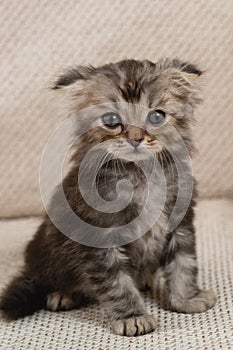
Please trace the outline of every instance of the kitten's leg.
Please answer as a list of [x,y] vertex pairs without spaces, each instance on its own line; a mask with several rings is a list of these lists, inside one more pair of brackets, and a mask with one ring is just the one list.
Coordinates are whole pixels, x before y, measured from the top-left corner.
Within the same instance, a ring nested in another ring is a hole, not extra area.
[[[197,283],[197,273],[198,271],[195,250],[195,241],[194,232],[186,230],[178,230],[172,233],[172,237],[168,243],[167,254],[167,260],[168,262],[165,267],[165,272],[164,276],[166,281],[168,296],[168,300],[169,308],[174,311],[186,313],[196,313],[203,312],[214,306],[217,300],[213,292],[209,290],[199,290]],[[169,259],[169,254],[173,257]]]
[[48,294],[46,300],[46,309],[50,310],[51,311],[67,311],[75,308],[79,308],[85,305],[93,303],[94,300],[93,300],[89,298],[81,292],[74,292],[69,294],[58,291]]
[[100,303],[106,303],[107,308],[112,317],[111,329],[115,334],[129,336],[135,336],[149,333],[155,330],[156,324],[154,317],[150,315],[146,312],[143,300],[131,277],[122,271],[118,271],[114,277],[111,276],[102,286],[102,290],[97,298]]
[[76,307],[75,301],[73,300],[71,296],[64,294],[60,292],[55,292],[54,293],[50,293],[47,297],[46,308],[51,311],[65,311],[70,310]]

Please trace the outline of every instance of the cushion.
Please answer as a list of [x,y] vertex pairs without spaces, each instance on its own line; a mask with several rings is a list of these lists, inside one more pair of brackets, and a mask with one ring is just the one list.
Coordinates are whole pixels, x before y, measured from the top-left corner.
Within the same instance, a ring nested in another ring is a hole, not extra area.
[[[232,302],[233,298],[233,267],[232,263],[233,201],[223,200],[204,200],[199,203],[197,210],[197,239],[199,271],[199,283],[202,288],[212,288],[218,296],[218,301],[215,307],[202,314],[187,315],[163,310],[158,304],[157,299],[153,300],[146,294],[145,299],[147,310],[154,315],[158,321],[158,329],[150,334],[135,338],[122,337],[111,334],[108,327],[106,314],[103,308],[95,305],[78,310],[55,313],[47,311],[40,311],[29,317],[8,323],[0,318],[0,336],[2,349],[50,349],[79,350],[138,349],[142,350],[155,349],[178,349],[182,350],[205,349],[232,349],[233,330],[232,326],[233,312]],[[1,220],[0,225],[0,291],[22,263],[22,252],[27,241],[32,235],[41,220],[37,218],[23,218],[15,220]]]

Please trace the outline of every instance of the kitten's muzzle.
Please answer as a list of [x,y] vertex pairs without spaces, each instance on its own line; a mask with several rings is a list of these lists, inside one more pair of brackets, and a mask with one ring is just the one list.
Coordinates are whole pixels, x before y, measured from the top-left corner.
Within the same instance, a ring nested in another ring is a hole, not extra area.
[[137,140],[131,139],[127,139],[127,142],[131,144],[134,148],[137,148],[143,140],[144,139]]

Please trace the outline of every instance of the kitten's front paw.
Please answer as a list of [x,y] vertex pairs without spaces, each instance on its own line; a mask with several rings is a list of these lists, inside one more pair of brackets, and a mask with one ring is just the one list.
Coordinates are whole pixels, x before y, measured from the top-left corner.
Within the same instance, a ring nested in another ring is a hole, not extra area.
[[67,311],[72,309],[75,308],[75,304],[73,300],[70,296],[63,294],[59,292],[55,292],[50,294],[47,296],[47,303],[46,305],[48,310],[53,311]]
[[217,298],[214,293],[210,290],[203,290],[196,296],[190,299],[176,299],[171,301],[170,310],[185,313],[200,313],[205,311],[211,308],[216,304]]
[[146,334],[150,333],[155,330],[156,326],[156,322],[154,317],[152,315],[144,314],[146,315],[132,317],[125,319],[114,321],[113,322],[111,326],[112,331],[117,335],[128,336],[137,336]]

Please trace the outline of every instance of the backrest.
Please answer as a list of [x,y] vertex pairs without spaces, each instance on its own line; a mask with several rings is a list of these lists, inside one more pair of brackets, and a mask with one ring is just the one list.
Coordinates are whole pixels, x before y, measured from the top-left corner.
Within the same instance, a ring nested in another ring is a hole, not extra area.
[[233,194],[233,167],[231,155],[233,144],[233,125],[232,121],[233,101],[233,33],[233,8],[231,0],[220,1],[214,0],[202,1],[136,0],[132,1],[82,0],[55,1],[2,0],[0,7],[1,14],[0,53],[1,58],[0,101],[0,131],[1,135],[0,174],[1,197],[0,202],[0,216],[38,215],[42,210],[38,179],[40,159],[43,148],[55,127],[65,116],[60,113],[55,112],[56,98],[47,91],[48,82],[61,68],[78,64],[86,64],[99,65],[124,58],[149,59],[154,61],[162,57],[178,57],[198,64],[201,69],[206,70],[203,89],[204,102],[196,112],[197,124],[194,132],[199,153],[194,160],[194,169],[199,182],[199,192],[202,197],[229,196]]

